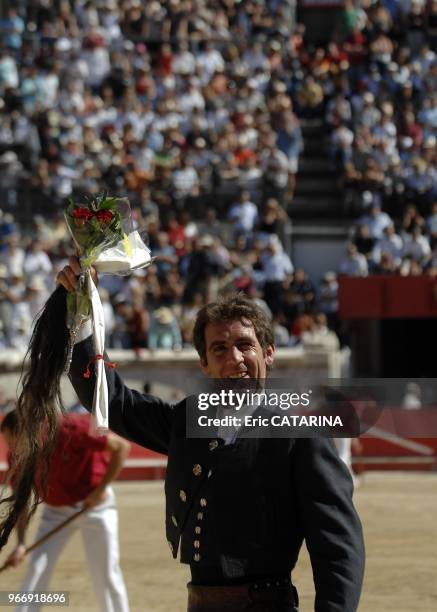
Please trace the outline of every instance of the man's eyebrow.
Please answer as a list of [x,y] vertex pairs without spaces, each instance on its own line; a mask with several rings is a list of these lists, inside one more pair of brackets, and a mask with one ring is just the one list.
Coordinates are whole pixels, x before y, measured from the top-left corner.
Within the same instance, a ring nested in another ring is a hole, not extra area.
[[217,346],[221,346],[225,344],[225,341],[223,340],[215,340],[208,346],[208,350],[209,350],[216,347]]
[[[210,350],[216,347],[222,346],[226,344],[226,340],[215,340],[208,346],[208,350]],[[253,338],[252,338],[245,335],[238,337],[235,341],[236,343],[245,342],[253,343]]]

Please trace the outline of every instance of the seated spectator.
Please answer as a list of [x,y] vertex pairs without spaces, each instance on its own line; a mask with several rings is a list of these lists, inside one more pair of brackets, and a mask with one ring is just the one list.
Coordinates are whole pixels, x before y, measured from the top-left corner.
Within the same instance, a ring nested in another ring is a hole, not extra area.
[[373,238],[377,240],[382,239],[384,234],[383,233],[385,227],[392,224],[392,220],[388,214],[382,211],[379,204],[372,204],[370,209],[369,214],[362,216],[359,221],[360,223],[368,226],[370,235]]
[[198,233],[201,235],[209,235],[213,237],[218,237],[223,234],[223,230],[222,226],[220,222],[217,218],[217,211],[213,208],[207,208],[204,220],[198,223]]
[[413,256],[409,255],[403,258],[400,269],[400,276],[421,276],[423,273],[423,268],[420,262],[418,262]]
[[276,348],[284,347],[288,347],[290,343],[290,335],[287,327],[283,324],[281,316],[277,316],[273,318],[272,325],[273,323],[274,341]]
[[289,257],[284,251],[282,245],[276,236],[272,236],[269,243],[262,256],[261,260],[264,277],[264,294],[265,300],[274,315],[278,312],[284,289],[284,282],[291,279],[294,270],[293,265]]
[[257,238],[267,242],[269,239],[272,234],[281,235],[284,222],[288,220],[288,215],[280,205],[278,201],[274,198],[269,198],[262,209],[260,217],[257,226]]
[[258,215],[258,211],[257,207],[250,199],[250,193],[245,190],[241,191],[237,202],[234,203],[231,207],[228,214],[228,219],[232,222],[235,234],[239,234],[250,235],[254,228]]
[[169,272],[174,264],[178,261],[175,248],[170,243],[168,234],[164,232],[160,232],[157,237],[157,246],[152,249],[152,256],[156,257],[156,261],[155,265],[157,266],[159,276],[162,277]]
[[297,107],[301,116],[308,118],[316,117],[321,115],[323,111],[324,93],[320,83],[311,75],[307,75],[300,89],[298,90],[296,99],[297,101]]
[[147,313],[141,305],[128,302],[125,296],[119,295],[114,297],[115,311],[114,324],[112,338],[112,347],[124,349],[136,349],[147,346],[147,331],[149,324]]
[[342,123],[334,128],[330,137],[330,154],[333,161],[342,164],[350,162],[352,155],[352,146],[354,139],[354,132],[344,125]]
[[384,228],[383,232],[384,237],[377,241],[372,253],[372,261],[379,264],[383,255],[385,254],[389,255],[393,262],[395,267],[399,266],[403,252],[403,242],[401,237],[396,233],[394,225],[393,223]]
[[314,285],[303,268],[299,268],[295,270],[293,279],[290,286],[294,293],[299,312],[311,313],[315,304],[316,294]]
[[39,275],[43,277],[48,277],[52,271],[52,265],[50,259],[47,254],[43,249],[42,243],[38,240],[33,240],[25,256],[23,264],[23,270],[27,279],[31,279],[35,275]]
[[266,138],[265,146],[261,153],[261,163],[263,171],[263,197],[267,199],[272,197],[277,199],[282,206],[286,194],[289,200],[291,195],[287,193],[289,186],[293,184],[293,179],[290,179],[290,168],[288,158],[277,146],[277,136],[273,132],[269,132]]
[[392,275],[398,273],[400,269],[401,263],[401,259],[394,259],[390,253],[386,252],[382,252],[377,263],[372,264],[372,273],[375,274],[388,275]]
[[0,251],[0,263],[6,266],[9,277],[15,276],[20,278],[24,276],[24,266],[25,254],[24,249],[19,246],[20,242],[20,238],[18,234],[11,234],[5,238],[5,246]]
[[368,265],[365,256],[359,253],[355,244],[351,243],[346,247],[346,255],[340,262],[338,266],[338,271],[339,275],[352,276],[368,276]]
[[173,312],[169,307],[160,307],[152,313],[149,331],[148,346],[149,349],[157,349],[157,348],[178,350],[182,348],[182,339],[180,329]]
[[301,314],[296,317],[293,323],[291,329],[291,333],[290,344],[294,344],[301,343],[303,334],[309,332],[313,330],[315,326],[314,320],[312,316],[307,314]]
[[296,176],[298,169],[298,160],[301,153],[303,151],[304,145],[302,134],[299,122],[296,116],[291,109],[281,113],[280,126],[278,133],[277,145],[279,150],[283,152],[287,157],[288,161],[288,196],[290,200],[293,198],[296,182]]
[[203,296],[205,301],[210,299],[210,292],[213,279],[220,276],[223,271],[222,260],[220,256],[217,252],[215,241],[211,236],[206,235],[193,240],[191,252],[188,257],[186,276],[186,283],[183,296],[183,303],[191,302],[195,293],[200,292]]
[[364,255],[368,259],[369,259],[373,251],[376,241],[376,239],[370,235],[370,229],[368,224],[364,223],[360,223],[357,227],[353,241],[357,248],[358,252]]
[[425,226],[425,220],[420,214],[416,206],[412,204],[408,204],[405,210],[402,218],[401,225],[400,235],[404,242],[410,238],[413,231],[416,226],[423,227]]
[[231,271],[229,275],[232,279],[231,286],[227,286],[228,292],[232,288],[234,291],[243,292],[249,297],[254,297],[257,291],[256,281],[253,269],[250,264],[243,264],[236,267]]
[[337,330],[338,326],[338,283],[336,274],[333,272],[327,272],[320,281],[319,298],[317,306],[319,311],[327,316],[328,325],[330,329]]
[[303,331],[301,335],[302,342],[305,348],[318,348],[334,350],[338,350],[340,347],[340,343],[336,333],[328,328],[326,315],[320,313],[313,316],[314,324],[311,330]]
[[199,195],[199,177],[197,172],[189,158],[181,157],[178,162],[176,168],[173,172],[173,194],[176,201],[178,209],[181,210],[184,206],[185,200],[189,197],[195,197]]
[[420,265],[425,265],[429,259],[431,254],[431,250],[428,238],[422,234],[422,230],[420,226],[416,226],[413,230],[410,238],[405,241],[402,253],[402,257],[413,257]]
[[32,321],[26,291],[26,286],[22,274],[13,273],[10,277],[6,295],[12,305],[10,343],[13,348],[22,349],[27,348],[30,339],[31,325]]

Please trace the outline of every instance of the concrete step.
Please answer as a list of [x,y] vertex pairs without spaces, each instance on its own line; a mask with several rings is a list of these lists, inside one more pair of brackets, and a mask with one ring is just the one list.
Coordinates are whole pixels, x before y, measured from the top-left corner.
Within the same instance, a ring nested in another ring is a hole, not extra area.
[[287,211],[292,221],[296,219],[311,219],[315,217],[326,219],[333,219],[341,217],[348,218],[344,213],[343,195],[340,193],[335,196],[330,195],[326,196],[298,196],[294,198],[292,202],[287,205]]
[[334,237],[340,236],[346,238],[348,238],[350,234],[350,220],[337,217],[333,219],[312,220],[300,219],[298,218],[292,221],[292,230],[291,234],[294,236],[308,236],[317,237],[315,236],[325,237],[329,236]]
[[307,195],[328,195],[330,196],[337,195],[338,191],[336,175],[328,177],[314,173],[313,175],[302,176],[298,174],[296,186],[296,196]]
[[299,118],[300,125],[302,130],[305,129],[311,130],[312,128],[313,130],[320,129],[324,129],[325,125],[324,119],[320,118],[307,119],[305,118]]
[[316,125],[304,126],[306,127],[301,126],[302,136],[303,134],[304,139],[314,137],[320,137],[324,138],[327,132],[327,126],[323,125]]
[[319,175],[328,175],[335,176],[337,175],[337,171],[330,159],[326,156],[307,156],[307,152],[305,150],[299,160],[299,166],[298,175],[308,175],[312,176]]
[[319,157],[327,154],[327,143],[325,137],[322,135],[318,136],[313,136],[309,138],[304,138],[304,153],[306,157]]

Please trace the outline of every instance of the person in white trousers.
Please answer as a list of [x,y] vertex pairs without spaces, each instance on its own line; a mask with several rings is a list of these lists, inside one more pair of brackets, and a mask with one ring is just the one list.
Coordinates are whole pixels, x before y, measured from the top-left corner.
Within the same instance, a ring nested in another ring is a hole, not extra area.
[[[57,560],[68,540],[75,531],[81,531],[91,579],[101,612],[129,612],[128,597],[119,563],[118,516],[114,493],[109,484],[118,474],[129,451],[129,443],[111,433],[101,436],[89,433],[89,419],[82,417],[69,417],[61,421],[56,448],[51,459],[44,507],[36,536],[37,541],[85,506],[87,510],[36,548],[32,553],[25,578],[19,590],[37,592],[46,591]],[[17,529],[18,544],[7,559],[10,564],[16,567],[24,560],[27,513],[18,520]],[[1,429],[12,455],[14,446],[14,434],[17,430],[17,414],[13,411],[4,418]],[[37,605],[22,604],[16,608],[17,612],[35,612],[41,608]]]

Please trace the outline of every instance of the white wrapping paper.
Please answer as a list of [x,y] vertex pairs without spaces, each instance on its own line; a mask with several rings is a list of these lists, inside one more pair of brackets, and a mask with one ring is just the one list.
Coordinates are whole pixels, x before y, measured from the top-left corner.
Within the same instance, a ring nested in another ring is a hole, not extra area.
[[93,338],[93,343],[96,357],[94,361],[96,382],[95,383],[93,403],[93,412],[95,419],[96,429],[100,431],[107,431],[109,426],[108,409],[108,392],[105,366],[103,358],[97,358],[104,355],[105,345],[105,329],[103,308],[97,288],[92,279],[89,271],[87,272],[88,288],[88,292],[91,303]]
[[138,231],[133,231],[125,240],[121,240],[115,247],[109,248],[101,253],[93,265],[98,273],[119,274],[127,273],[132,270],[147,267],[151,262],[151,256],[150,251],[141,238]]
[[[86,273],[87,277],[87,286],[91,307],[92,334],[95,353],[94,368],[96,378],[93,402],[93,411],[97,431],[106,432],[109,426],[108,399],[108,392],[105,365],[103,358],[105,347],[105,329],[103,308],[97,288],[88,269]],[[148,267],[152,261],[150,251],[142,240],[138,232],[134,231],[114,247],[107,249],[101,254],[93,265],[98,272],[102,273],[123,274],[135,269]],[[128,246],[125,241],[129,241]]]

